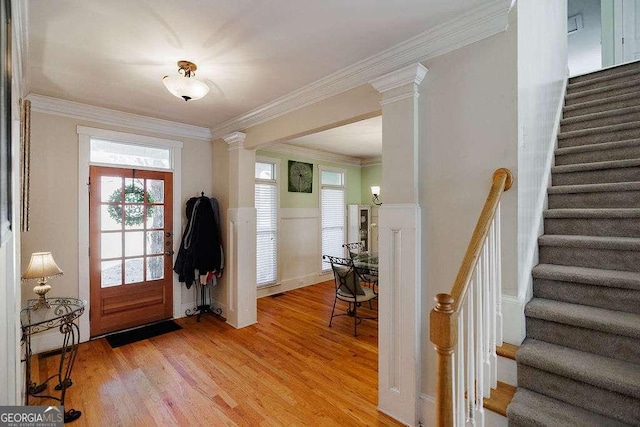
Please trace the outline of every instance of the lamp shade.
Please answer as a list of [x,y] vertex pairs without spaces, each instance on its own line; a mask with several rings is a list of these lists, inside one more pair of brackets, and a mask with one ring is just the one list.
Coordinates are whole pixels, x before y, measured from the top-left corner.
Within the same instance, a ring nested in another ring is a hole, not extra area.
[[378,186],[372,186],[371,189],[372,195],[377,196],[380,194],[380,187]]
[[41,279],[61,275],[63,274],[63,272],[56,263],[53,258],[51,252],[40,252],[32,254],[28,267],[22,276],[22,280],[37,279]]
[[210,90],[208,86],[203,82],[192,77],[179,75],[177,76],[165,76],[162,81],[168,91],[172,93],[173,95],[186,101],[199,99],[205,96]]

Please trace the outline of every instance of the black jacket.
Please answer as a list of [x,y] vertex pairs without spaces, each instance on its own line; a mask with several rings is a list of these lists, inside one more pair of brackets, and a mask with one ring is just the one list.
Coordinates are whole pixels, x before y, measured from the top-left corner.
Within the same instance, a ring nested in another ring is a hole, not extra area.
[[184,283],[189,289],[196,279],[195,269],[202,275],[213,272],[219,275],[222,269],[222,250],[219,232],[220,228],[218,221],[219,215],[214,214],[213,205],[208,197],[194,197],[188,200],[186,206],[187,224],[182,237],[180,249],[173,269],[179,276],[179,281]]

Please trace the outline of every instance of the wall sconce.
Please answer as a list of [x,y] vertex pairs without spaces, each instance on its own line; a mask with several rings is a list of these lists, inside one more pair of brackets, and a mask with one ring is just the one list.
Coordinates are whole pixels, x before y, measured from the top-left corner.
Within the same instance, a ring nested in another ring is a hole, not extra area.
[[372,196],[372,200],[375,205],[378,206],[382,205],[382,202],[380,202],[379,197],[380,191],[380,187],[378,186],[372,186],[371,188]]

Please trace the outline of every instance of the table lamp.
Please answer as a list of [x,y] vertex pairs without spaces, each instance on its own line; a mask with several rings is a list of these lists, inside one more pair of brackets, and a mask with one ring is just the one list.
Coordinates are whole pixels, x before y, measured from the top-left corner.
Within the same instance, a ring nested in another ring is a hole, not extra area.
[[32,290],[40,297],[31,310],[36,310],[42,307],[50,308],[50,305],[45,296],[51,287],[47,282],[47,278],[62,275],[63,271],[57,265],[52,256],[51,252],[40,252],[32,254],[28,267],[22,276],[22,280],[38,280],[38,284]]

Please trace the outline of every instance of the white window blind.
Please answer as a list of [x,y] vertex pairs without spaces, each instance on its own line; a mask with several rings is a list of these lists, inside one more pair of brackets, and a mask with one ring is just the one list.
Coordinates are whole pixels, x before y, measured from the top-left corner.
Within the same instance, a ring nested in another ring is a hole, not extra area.
[[256,263],[256,269],[257,285],[260,286],[271,284],[277,282],[277,220],[278,216],[277,207],[277,186],[276,182],[256,182],[255,189],[255,201],[257,228]]
[[[345,193],[344,188],[324,187],[321,190],[321,205],[322,227],[322,254],[340,257],[344,256],[344,250],[342,247],[345,241]],[[329,263],[323,262],[322,271],[328,271],[331,267]]]

